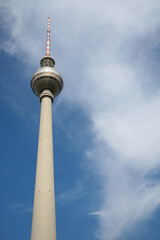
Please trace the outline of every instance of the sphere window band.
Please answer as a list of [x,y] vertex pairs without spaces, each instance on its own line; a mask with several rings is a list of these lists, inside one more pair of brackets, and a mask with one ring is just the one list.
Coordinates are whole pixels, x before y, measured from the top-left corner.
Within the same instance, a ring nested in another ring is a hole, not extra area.
[[[44,72],[40,73],[36,75],[32,78],[32,82],[35,81],[36,78],[41,76],[47,77],[48,75],[53,76],[57,78],[62,82],[62,79],[57,75],[53,73],[47,72],[46,71],[44,76],[44,73],[42,73]],[[45,75],[46,75],[47,76],[45,76]]]

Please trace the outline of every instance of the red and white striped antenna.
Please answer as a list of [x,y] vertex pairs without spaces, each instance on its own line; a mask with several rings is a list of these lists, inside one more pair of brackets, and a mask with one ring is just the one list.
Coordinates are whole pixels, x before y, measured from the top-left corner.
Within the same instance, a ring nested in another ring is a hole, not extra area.
[[47,35],[46,48],[46,56],[50,56],[50,19],[48,16],[48,24]]

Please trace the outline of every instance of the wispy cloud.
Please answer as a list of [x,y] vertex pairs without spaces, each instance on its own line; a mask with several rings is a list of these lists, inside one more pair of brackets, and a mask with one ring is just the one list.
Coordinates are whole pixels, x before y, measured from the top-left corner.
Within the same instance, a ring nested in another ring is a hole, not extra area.
[[33,209],[32,205],[29,203],[17,203],[13,204],[8,204],[6,205],[16,213],[21,214],[32,213]]
[[73,188],[65,191],[56,197],[56,201],[59,203],[64,204],[70,204],[84,197],[85,196],[84,185],[84,180],[78,180],[75,184]]

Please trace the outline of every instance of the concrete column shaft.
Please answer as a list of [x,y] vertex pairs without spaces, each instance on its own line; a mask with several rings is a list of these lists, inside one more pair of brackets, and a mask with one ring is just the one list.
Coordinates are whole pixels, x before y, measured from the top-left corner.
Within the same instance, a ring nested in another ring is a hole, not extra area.
[[32,225],[31,240],[56,240],[56,231],[55,208],[55,200],[54,185],[53,152],[53,148],[52,125],[52,102],[51,93],[49,90],[45,90],[42,92],[41,103],[41,110],[40,123],[39,134],[38,151],[37,160],[36,177],[34,199],[34,205],[33,212]]

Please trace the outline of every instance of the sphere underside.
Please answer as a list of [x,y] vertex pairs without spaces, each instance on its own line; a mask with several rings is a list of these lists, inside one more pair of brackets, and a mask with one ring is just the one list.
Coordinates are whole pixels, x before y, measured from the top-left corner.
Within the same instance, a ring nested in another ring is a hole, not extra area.
[[47,67],[43,67],[36,71],[31,80],[31,87],[34,92],[39,97],[43,90],[48,89],[53,93],[54,97],[55,97],[59,94],[63,87],[63,80],[61,76],[54,68]]

